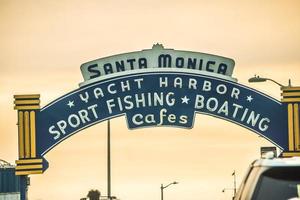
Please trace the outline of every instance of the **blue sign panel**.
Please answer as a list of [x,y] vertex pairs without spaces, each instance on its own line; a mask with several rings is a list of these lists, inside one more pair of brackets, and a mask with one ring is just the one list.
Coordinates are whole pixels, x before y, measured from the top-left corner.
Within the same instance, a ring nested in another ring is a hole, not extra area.
[[103,80],[96,82],[78,89],[60,98],[46,106],[37,113],[37,148],[39,155],[44,155],[56,145],[75,133],[96,123],[118,116],[125,115],[129,129],[154,126],[172,126],[186,128],[192,128],[194,123],[195,113],[201,113],[224,119],[249,129],[266,138],[281,148],[286,149],[288,144],[287,137],[287,130],[286,107],[276,100],[255,90],[231,81],[197,73],[187,73],[172,71],[167,72],[152,72],[131,74]]

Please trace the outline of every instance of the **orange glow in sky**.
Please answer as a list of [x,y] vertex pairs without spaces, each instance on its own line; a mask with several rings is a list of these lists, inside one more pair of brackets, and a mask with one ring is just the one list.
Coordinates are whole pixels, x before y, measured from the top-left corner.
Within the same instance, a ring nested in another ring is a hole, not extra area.
[[[78,88],[78,84],[83,81],[80,70],[80,64],[105,56],[151,48],[154,43],[161,43],[167,48],[215,54],[235,59],[236,65],[233,75],[239,83],[255,88],[280,100],[280,88],[272,83],[249,84],[247,80],[255,74],[272,78],[281,83],[287,84],[290,77],[293,85],[300,85],[300,4],[299,0],[234,1],[230,0],[212,1],[197,0],[175,1],[113,1],[91,0],[83,1],[75,0],[29,1],[0,0],[0,7],[0,152],[0,158],[13,163],[17,158],[17,114],[13,107],[13,94],[41,94],[42,106],[74,89]],[[197,115],[194,128],[190,130],[171,128],[159,128],[128,130],[124,117],[113,119],[111,123],[112,129],[112,194],[123,200],[154,200],[160,198],[160,184],[167,184],[177,180],[179,184],[168,187],[165,191],[165,199],[179,200],[220,199],[231,199],[232,191],[221,192],[223,188],[233,188],[232,172],[236,169],[238,185],[251,161],[260,157],[260,146],[271,146],[269,142],[246,129],[223,120],[203,115]],[[45,156],[49,163],[49,169],[42,175],[31,175],[31,185],[29,189],[29,200],[79,199],[85,197],[90,189],[97,189],[106,196],[106,123],[100,123],[76,134],[56,147]]]

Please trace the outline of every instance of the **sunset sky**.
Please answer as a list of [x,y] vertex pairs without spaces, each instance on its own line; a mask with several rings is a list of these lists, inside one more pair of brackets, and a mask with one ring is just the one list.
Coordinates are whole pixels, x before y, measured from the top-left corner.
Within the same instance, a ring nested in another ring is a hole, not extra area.
[[[78,84],[83,81],[80,69],[82,63],[106,56],[151,48],[154,43],[160,43],[169,48],[207,53],[233,58],[236,64],[233,76],[241,83],[280,99],[280,90],[278,86],[269,82],[250,85],[246,80],[256,74],[271,78],[283,84],[287,84],[290,77],[293,85],[300,86],[300,0],[232,1],[228,0],[210,1],[199,0],[147,1],[48,0],[40,1],[26,0],[22,1],[8,0],[0,0],[0,158],[13,163],[18,159],[17,143],[17,113],[13,108],[13,94],[41,94],[41,106],[45,105],[68,92],[78,88]],[[178,181],[179,185],[173,185],[165,190],[165,199],[180,200],[221,199],[230,199],[233,191],[221,192],[222,188],[233,188],[232,172],[236,169],[238,185],[251,161],[260,157],[260,146],[270,146],[271,144],[249,130],[223,120],[203,115],[197,115],[194,128],[190,130],[174,128],[155,128],[128,130],[124,116],[111,120],[112,132],[112,194],[123,200],[158,200],[160,196],[160,184],[167,184],[173,181]],[[29,200],[79,199],[85,197],[90,189],[99,189],[104,196],[107,192],[106,183],[106,123],[100,123],[76,134],[53,149],[45,156],[49,163],[49,169],[42,175],[31,175],[31,185],[29,189]]]

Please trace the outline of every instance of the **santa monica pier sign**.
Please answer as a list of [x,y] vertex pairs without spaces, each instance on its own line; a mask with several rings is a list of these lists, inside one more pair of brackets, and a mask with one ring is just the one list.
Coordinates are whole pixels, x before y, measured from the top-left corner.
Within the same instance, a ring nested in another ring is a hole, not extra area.
[[55,100],[41,109],[39,95],[15,95],[15,108],[18,112],[19,142],[19,158],[16,169],[17,175],[24,175],[42,173],[48,166],[44,156],[54,147],[72,135],[92,125],[112,118],[125,115],[128,127],[131,129],[162,126],[186,128],[193,128],[196,113],[205,114],[223,119],[244,127],[262,136],[284,151],[285,156],[298,155],[299,147],[299,87],[283,87],[283,100],[279,101],[267,95],[246,86],[237,83],[237,79],[233,78],[234,60],[227,58],[203,53],[165,49],[162,45],[156,44],[152,49],[112,56],[84,63],[81,68],[84,81],[79,88]]

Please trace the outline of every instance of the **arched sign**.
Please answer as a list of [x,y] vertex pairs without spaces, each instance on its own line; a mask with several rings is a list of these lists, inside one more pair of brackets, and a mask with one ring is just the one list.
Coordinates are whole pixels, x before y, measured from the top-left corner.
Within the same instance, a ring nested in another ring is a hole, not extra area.
[[202,113],[222,118],[247,128],[274,142],[283,149],[287,147],[287,140],[282,133],[286,132],[286,127],[281,124],[287,124],[285,117],[286,110],[282,103],[251,89],[233,82],[206,75],[191,73],[160,71],[158,72],[149,72],[126,75],[97,82],[86,86],[72,92],[41,109],[37,116],[37,147],[39,155],[43,155],[56,145],[73,134],[87,127],[99,122],[122,115],[126,116],[127,124],[130,129],[152,126],[173,126],[185,128],[192,128],[194,123],[195,113]]
[[17,175],[23,175],[41,173],[47,168],[47,163],[43,156],[58,144],[77,132],[95,124],[116,117],[125,115],[127,123],[129,129],[133,129],[147,127],[164,126],[186,128],[193,128],[196,113],[205,114],[223,119],[244,127],[267,139],[281,149],[291,155],[299,151],[299,106],[298,87],[288,87],[283,90],[283,102],[278,101],[267,95],[243,85],[237,83],[236,79],[231,77],[234,66],[234,61],[228,58],[200,53],[165,49],[160,45],[155,45],[151,50],[129,53],[100,59],[83,64],[81,68],[85,82],[80,84],[80,88],[69,93],[40,109],[39,95],[15,95],[15,103],[19,118],[19,159],[17,163]]

